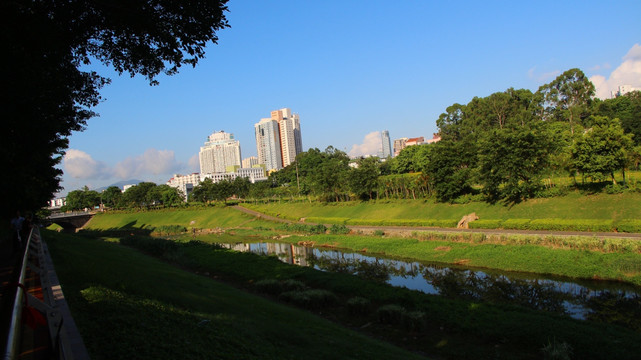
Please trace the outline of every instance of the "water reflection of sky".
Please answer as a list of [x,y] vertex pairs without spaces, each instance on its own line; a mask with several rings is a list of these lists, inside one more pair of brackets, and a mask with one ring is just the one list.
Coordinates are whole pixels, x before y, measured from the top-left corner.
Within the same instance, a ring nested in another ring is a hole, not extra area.
[[625,284],[613,282],[584,280],[578,281],[571,279],[557,277],[551,278],[536,274],[527,274],[511,272],[503,272],[491,270],[481,271],[460,267],[453,268],[439,264],[434,264],[397,260],[332,249],[315,248],[275,242],[276,243],[250,243],[222,244],[222,246],[239,251],[247,251],[264,255],[275,255],[283,262],[305,266],[310,266],[323,271],[347,271],[358,274],[358,268],[363,263],[376,265],[375,269],[387,270],[385,277],[387,284],[437,295],[442,293],[438,286],[433,283],[431,279],[443,279],[450,275],[462,280],[463,287],[475,282],[487,284],[496,281],[503,286],[516,284],[525,288],[525,293],[532,291],[540,296],[548,290],[562,295],[563,299],[558,300],[565,313],[577,319],[585,319],[587,314],[595,310],[586,307],[587,299],[609,293],[619,295],[624,298],[638,298],[641,294],[641,288]]

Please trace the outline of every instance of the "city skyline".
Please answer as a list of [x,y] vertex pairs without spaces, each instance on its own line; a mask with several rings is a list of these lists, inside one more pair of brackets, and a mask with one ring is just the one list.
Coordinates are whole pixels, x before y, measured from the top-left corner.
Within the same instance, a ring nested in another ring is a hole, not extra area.
[[[207,46],[207,57],[194,68],[183,68],[175,77],[160,76],[160,86],[150,87],[142,77],[129,78],[97,65],[88,67],[113,79],[101,92],[105,100],[94,109],[101,116],[88,121],[86,131],[71,134],[67,153],[60,167],[64,172],[62,194],[86,186],[97,188],[123,180],[134,179],[163,183],[174,174],[199,171],[198,154],[203,135],[219,128],[234,134],[242,145],[243,157],[256,156],[254,124],[271,110],[289,107],[302,115],[305,149],[335,147],[353,156],[369,152],[370,142],[380,147],[382,130],[388,130],[391,139],[422,137],[429,140],[436,131],[436,119],[449,106],[510,88],[536,90],[567,69],[580,68],[597,87],[597,97],[606,98],[620,86],[641,87],[641,28],[635,15],[641,12],[641,3],[623,1],[607,3],[588,1],[577,4],[545,1],[535,4],[512,4],[400,3],[391,8],[384,1],[327,2],[322,4],[280,0],[272,2],[231,2],[229,16],[231,28],[220,32],[219,44]],[[288,18],[288,26],[271,26],[273,18]],[[403,21],[384,27],[380,24],[391,16]],[[616,24],[617,32],[609,31]]]

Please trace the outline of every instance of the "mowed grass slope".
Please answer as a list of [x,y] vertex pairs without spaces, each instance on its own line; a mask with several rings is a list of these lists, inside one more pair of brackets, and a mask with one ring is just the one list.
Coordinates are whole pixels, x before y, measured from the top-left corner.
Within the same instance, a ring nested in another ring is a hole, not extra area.
[[442,220],[459,220],[465,215],[475,212],[483,220],[532,219],[586,219],[619,221],[627,219],[641,219],[641,193],[582,195],[576,191],[565,196],[552,198],[534,199],[508,206],[501,204],[490,204],[483,202],[474,202],[466,204],[457,204],[435,203],[431,201],[391,201],[381,200],[377,201],[324,204],[316,202],[274,202],[267,204],[247,204],[243,206],[272,215],[279,214],[282,218],[297,219],[310,217],[385,220],[393,219]]
[[218,227],[225,228],[232,228],[242,226],[259,226],[261,221],[257,221],[254,217],[232,209],[228,207],[212,207],[177,209],[160,210],[133,212],[112,212],[95,215],[85,227],[86,229],[95,230],[126,229],[145,229],[152,230],[157,227],[175,225],[179,225],[189,228],[209,229]]
[[207,278],[185,271],[116,243],[70,235],[45,232],[44,234],[67,300],[87,346],[93,359],[331,359],[410,359],[419,357],[409,352],[366,337],[306,312],[274,303]]

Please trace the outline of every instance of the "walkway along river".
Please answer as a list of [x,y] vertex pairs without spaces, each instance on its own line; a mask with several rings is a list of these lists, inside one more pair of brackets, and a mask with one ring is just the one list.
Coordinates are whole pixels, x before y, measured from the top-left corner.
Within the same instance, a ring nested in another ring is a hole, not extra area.
[[385,282],[392,285],[448,297],[496,303],[509,303],[534,309],[568,315],[577,319],[589,319],[616,323],[641,330],[641,288],[626,284],[608,281],[579,280],[559,277],[547,277],[536,274],[486,270],[482,271],[464,267],[377,257],[333,249],[316,248],[276,242],[268,243],[253,243],[219,244],[220,246],[238,251],[277,256],[281,261],[302,266],[310,266],[325,271],[349,273],[375,281]]

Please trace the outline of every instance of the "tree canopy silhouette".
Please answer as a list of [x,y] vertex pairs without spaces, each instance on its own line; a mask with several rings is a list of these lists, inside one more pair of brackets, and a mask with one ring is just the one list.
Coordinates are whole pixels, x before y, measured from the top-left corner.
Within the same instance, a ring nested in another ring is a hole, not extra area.
[[110,81],[94,71],[85,71],[82,67],[94,61],[113,67],[118,73],[139,74],[156,86],[158,74],[174,75],[182,65],[194,66],[204,57],[206,45],[210,42],[217,43],[217,32],[229,26],[225,15],[228,10],[224,0],[6,0],[0,4],[0,26],[4,52],[1,69],[3,82],[1,99],[4,129],[0,138],[0,160],[8,169],[2,189],[2,199],[6,205],[4,211],[13,212],[17,209],[30,210],[41,208],[60,188],[61,170],[57,168],[68,145],[68,137],[75,131],[84,131],[88,119],[97,115],[91,109],[101,101],[99,90]]

